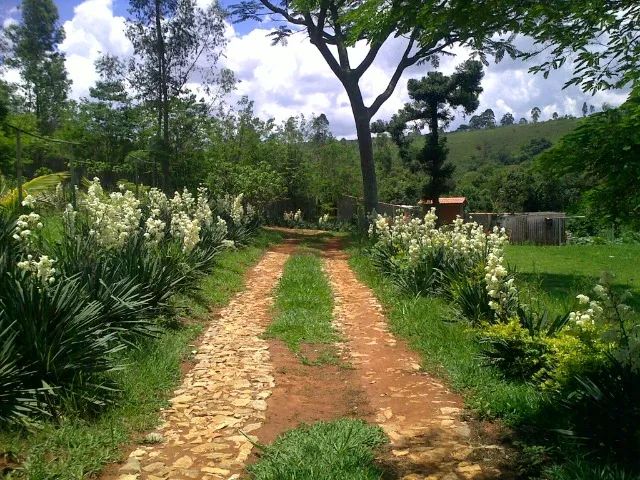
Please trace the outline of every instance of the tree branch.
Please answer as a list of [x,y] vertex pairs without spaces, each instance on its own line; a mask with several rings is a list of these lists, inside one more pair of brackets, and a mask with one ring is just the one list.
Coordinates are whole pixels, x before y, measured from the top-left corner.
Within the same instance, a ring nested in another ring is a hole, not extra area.
[[414,30],[411,36],[408,44],[399,63],[390,80],[386,88],[374,101],[368,109],[369,117],[372,118],[377,112],[382,105],[392,94],[404,70],[415,62],[410,63],[409,59],[409,55],[414,45],[417,35],[417,30]]
[[330,0],[329,9],[334,30],[334,36],[336,41],[335,45],[337,47],[340,64],[343,70],[349,71],[351,68],[349,58],[348,51],[345,45],[343,31],[342,33],[342,28],[339,22],[339,15],[337,7],[334,1]]
[[387,87],[374,101],[368,110],[370,117],[374,116],[382,105],[391,95],[395,89],[400,78],[405,69],[415,64],[421,60],[434,54],[442,52],[446,48],[459,40],[456,36],[449,37],[442,45],[435,47],[434,45],[421,47],[414,55],[410,56],[409,55],[415,43],[417,35],[417,30],[413,31],[408,44],[398,65],[391,78]]
[[358,79],[362,76],[371,65],[375,59],[379,51],[386,40],[385,40],[374,43],[365,57],[362,62],[358,65],[354,71],[355,74]]
[[344,72],[340,65],[328,47],[327,43],[322,34],[323,30],[318,28],[314,23],[310,13],[308,12],[304,12],[305,20],[310,40],[310,41],[318,50],[336,76],[342,81],[344,77]]
[[293,16],[286,10],[275,5],[268,0],[260,0],[261,3],[268,9],[273,12],[281,15],[289,22],[298,25],[308,26],[305,20],[298,17]]

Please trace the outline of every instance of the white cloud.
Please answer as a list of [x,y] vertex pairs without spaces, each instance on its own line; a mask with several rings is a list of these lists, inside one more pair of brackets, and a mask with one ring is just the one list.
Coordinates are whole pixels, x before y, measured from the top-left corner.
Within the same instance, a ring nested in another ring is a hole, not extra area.
[[[308,117],[312,114],[326,113],[336,136],[354,137],[355,131],[350,104],[344,89],[317,50],[302,33],[294,35],[285,46],[272,46],[268,34],[274,26],[263,22],[247,33],[240,34],[228,23],[226,37],[229,42],[222,63],[233,70],[241,81],[234,96],[247,95],[255,102],[256,112],[263,118],[273,117],[279,120],[301,113]],[[570,73],[568,64],[562,71],[552,73],[547,81],[540,75],[535,76],[527,72],[528,66],[519,61],[505,58],[501,63],[488,65],[484,78],[479,111],[492,107],[498,119],[506,112],[512,112],[516,120],[522,116],[529,117],[532,106],[539,106],[542,110],[542,119],[548,118],[554,113],[580,115],[584,100],[600,109],[603,101],[617,106],[626,99],[627,92],[600,92],[592,97],[575,88],[563,90],[562,87]],[[84,0],[75,7],[73,17],[64,23],[66,38],[61,47],[67,58],[66,66],[73,84],[71,95],[76,99],[88,95],[88,91],[98,78],[93,63],[104,52],[126,57],[132,54],[132,46],[125,34],[125,18],[113,14],[113,0]],[[368,105],[385,89],[406,44],[404,38],[392,38],[384,45],[374,63],[361,80],[362,93]],[[406,85],[408,78],[424,76],[431,68],[428,64],[409,68],[399,81],[394,93],[382,107],[375,118],[388,118],[409,100]],[[451,50],[457,55],[444,57],[439,68],[447,74],[468,57],[468,51],[459,46]],[[351,49],[352,64],[356,65],[365,55],[368,47],[360,43]],[[451,128],[469,120],[458,114]],[[204,6],[212,0],[198,0],[199,5]],[[5,76],[15,77],[15,72],[6,71]],[[520,39],[519,43],[526,44],[528,39]]]
[[125,18],[113,15],[112,0],[87,0],[75,6],[73,18],[63,24],[66,38],[59,48],[66,54],[66,67],[70,77],[73,82],[71,94],[73,98],[79,98],[88,95],[89,88],[94,84],[98,77],[93,64],[102,54],[109,53],[120,56],[130,55],[133,47],[125,35]]
[[[354,137],[355,129],[349,102],[342,86],[319,53],[301,33],[292,37],[286,46],[272,46],[268,26],[261,26],[244,35],[237,35],[231,25],[225,65],[234,70],[241,81],[236,94],[248,96],[255,101],[257,113],[264,117],[274,117],[279,120],[298,114],[325,113],[330,120],[333,132],[338,136]],[[490,64],[485,70],[479,112],[491,107],[499,120],[504,113],[511,112],[517,120],[521,117],[529,118],[531,109],[535,106],[541,107],[543,120],[551,117],[554,112],[579,116],[584,101],[599,108],[604,101],[616,106],[626,100],[627,92],[599,92],[593,97],[574,87],[562,90],[564,83],[571,73],[568,66],[563,70],[551,74],[546,81],[541,75],[534,75],[528,72],[528,65],[518,60],[506,59],[498,64]],[[363,77],[360,83],[365,102],[369,104],[386,86],[404,49],[405,39],[390,39],[381,50],[376,61]],[[376,118],[388,118],[409,100],[406,85],[408,78],[424,76],[432,67],[426,65],[408,69],[401,78],[394,93],[378,112]],[[447,74],[452,73],[456,65],[469,58],[469,52],[460,46],[451,50],[457,55],[444,57],[439,69]],[[358,44],[352,50],[352,65],[356,65],[366,52],[366,45]],[[462,114],[458,114],[451,128],[467,121]],[[520,43],[528,43],[525,38]]]

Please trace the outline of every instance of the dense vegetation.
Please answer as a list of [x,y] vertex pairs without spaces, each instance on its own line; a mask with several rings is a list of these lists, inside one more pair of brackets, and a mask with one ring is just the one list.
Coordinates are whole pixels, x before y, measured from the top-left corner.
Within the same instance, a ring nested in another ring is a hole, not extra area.
[[[99,77],[86,98],[70,100],[70,82],[60,46],[65,37],[54,0],[22,0],[20,22],[5,22],[0,37],[0,74],[12,67],[19,81],[0,80],[0,388],[1,468],[22,465],[10,474],[31,478],[83,478],[117,456],[118,445],[150,426],[200,325],[182,326],[179,314],[199,297],[201,310],[224,299],[242,285],[242,274],[262,250],[248,246],[275,202],[287,201],[288,211],[276,221],[289,226],[339,227],[332,217],[341,195],[363,197],[368,214],[379,200],[414,205],[422,196],[465,195],[471,210],[508,211],[562,210],[585,218],[571,228],[580,236],[606,231],[635,240],[640,224],[640,95],[637,29],[640,7],[632,1],[570,0],[564,2],[487,0],[436,2],[297,0],[280,4],[248,0],[231,7],[234,20],[255,20],[270,12],[285,22],[270,33],[279,42],[301,27],[345,88],[354,116],[356,141],[333,138],[329,112],[300,114],[281,121],[257,117],[250,97],[228,104],[237,79],[222,65],[229,12],[191,0],[130,0],[125,30],[134,52],[129,57],[101,56],[94,66]],[[561,478],[618,478],[640,472],[640,328],[638,321],[637,278],[628,269],[637,257],[636,246],[612,246],[606,254],[625,258],[617,280],[592,269],[610,264],[597,247],[569,251],[584,257],[593,253],[589,270],[575,257],[546,251],[536,272],[539,251],[507,249],[505,231],[486,232],[461,220],[439,228],[431,212],[424,219],[378,218],[371,224],[372,245],[351,260],[387,306],[395,329],[410,338],[432,366],[445,372],[481,416],[504,418],[522,437],[533,475],[543,474],[542,456],[570,460],[543,475]],[[518,52],[513,43],[513,32],[528,34],[547,57],[531,69],[546,74],[569,63],[574,76],[567,82],[588,91],[631,86],[626,103],[598,112],[583,105],[583,119],[563,118],[541,121],[542,109],[532,104],[530,120],[505,112],[498,123],[492,109],[476,113],[487,57],[534,57],[536,52]],[[384,435],[361,422],[341,421],[292,430],[267,449],[252,473],[258,478],[284,478],[279,463],[283,457],[296,468],[286,470],[291,477],[376,478],[381,475],[371,460]],[[333,342],[337,335],[331,327],[332,294],[317,256],[294,255],[276,291],[276,318],[267,334],[282,339],[306,361],[337,361],[330,349],[311,360],[302,355],[304,344]],[[437,70],[442,53],[460,45],[475,51],[478,61],[465,62],[450,77],[436,71],[408,83],[412,103],[371,135],[371,120],[392,94],[405,69],[428,62]],[[372,98],[359,82],[391,36],[407,37],[407,46],[383,90]],[[457,131],[446,133],[457,107],[473,117]],[[348,51],[358,41],[368,51],[359,65],[351,65]],[[314,218],[303,218],[303,205],[314,205]]]

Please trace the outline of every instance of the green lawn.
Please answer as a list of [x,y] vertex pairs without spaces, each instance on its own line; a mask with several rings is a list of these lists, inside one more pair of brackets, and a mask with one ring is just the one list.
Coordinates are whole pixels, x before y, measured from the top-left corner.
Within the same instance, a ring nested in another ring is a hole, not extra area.
[[121,446],[140,440],[143,433],[155,427],[159,420],[159,409],[167,405],[168,397],[181,378],[180,363],[191,355],[193,341],[205,327],[209,309],[224,305],[244,285],[244,274],[262,255],[267,246],[282,238],[276,233],[264,231],[246,248],[225,251],[219,256],[218,264],[212,273],[203,279],[200,290],[196,295],[177,297],[172,300],[182,309],[182,316],[190,318],[190,322],[164,329],[159,338],[145,342],[138,349],[129,351],[126,356],[126,368],[117,373],[116,379],[122,391],[118,403],[95,418],[68,417],[38,425],[30,432],[0,432],[0,469],[3,457],[22,464],[22,468],[2,478],[27,478],[31,480],[58,479],[68,480],[88,478],[98,473],[106,463],[119,460],[122,455]]
[[604,271],[610,272],[615,276],[614,285],[621,289],[630,290],[633,296],[630,304],[640,313],[640,245],[627,244],[623,245],[579,245],[557,246],[508,246],[505,253],[507,261],[518,273],[518,277],[547,294],[556,307],[564,306],[572,302],[576,294],[581,293],[590,295],[594,286]]

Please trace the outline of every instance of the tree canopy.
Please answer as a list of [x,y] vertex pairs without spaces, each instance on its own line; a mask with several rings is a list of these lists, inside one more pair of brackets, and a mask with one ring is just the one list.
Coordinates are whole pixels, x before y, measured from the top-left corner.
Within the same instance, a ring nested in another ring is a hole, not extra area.
[[544,60],[530,69],[533,73],[542,72],[546,78],[552,70],[559,69],[569,62],[572,66],[573,75],[564,86],[576,85],[591,93],[603,89],[618,88],[637,82],[640,78],[640,36],[637,31],[640,20],[640,4],[635,0],[575,0],[553,1],[538,0],[524,3],[521,23],[513,27],[536,40],[536,47],[522,56],[526,60],[539,58],[537,54],[542,54]]
[[640,175],[640,88],[635,88],[628,99],[621,107],[593,114],[582,121],[575,131],[563,137],[558,145],[542,154],[540,159],[541,165],[545,170],[559,176],[570,174],[579,176],[581,188],[585,193],[583,200],[587,205],[590,213],[603,219],[631,224],[640,228],[640,191],[637,186]]

